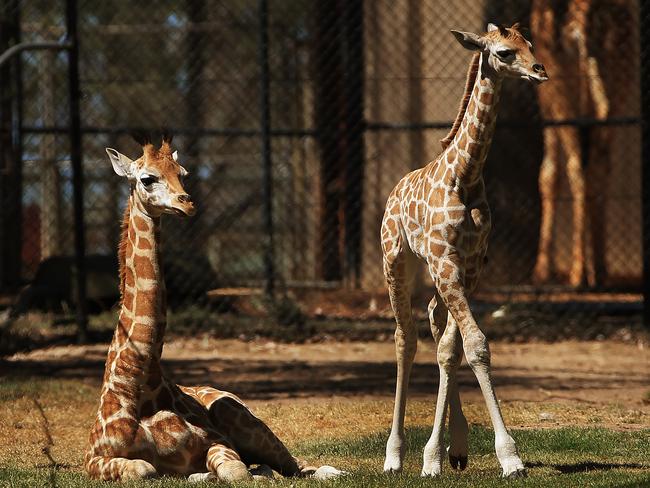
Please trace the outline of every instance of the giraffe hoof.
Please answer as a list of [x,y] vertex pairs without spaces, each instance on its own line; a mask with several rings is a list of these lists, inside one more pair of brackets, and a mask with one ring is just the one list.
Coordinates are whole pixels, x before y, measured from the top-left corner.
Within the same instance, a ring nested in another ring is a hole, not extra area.
[[314,466],[305,465],[300,468],[299,476],[304,477],[311,477],[315,473],[318,468]]
[[460,470],[460,471],[464,470],[467,466],[468,461],[468,457],[466,456],[455,456],[450,454],[449,457],[449,461],[453,469]]
[[340,470],[328,465],[323,465],[317,469],[311,477],[320,480],[324,480],[333,478],[341,476],[347,474],[347,472]]
[[194,473],[188,476],[188,482],[192,483],[196,483],[205,481],[209,481],[216,480],[217,478],[215,474],[210,472],[205,472],[207,473]]
[[249,470],[250,474],[253,475],[253,479],[273,479],[274,475],[273,471],[267,464],[262,464],[258,466]]
[[521,468],[516,469],[509,473],[504,472],[502,476],[503,478],[514,479],[519,478],[523,478],[527,477],[527,472],[525,468],[521,467]]

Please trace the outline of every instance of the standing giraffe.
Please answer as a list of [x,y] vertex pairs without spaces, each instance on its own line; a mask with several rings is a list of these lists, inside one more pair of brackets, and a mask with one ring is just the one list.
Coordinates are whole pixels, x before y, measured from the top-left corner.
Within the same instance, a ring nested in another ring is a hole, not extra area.
[[[539,87],[538,94],[542,117],[547,120],[563,120],[581,118],[594,118],[598,120],[624,115],[625,105],[633,92],[630,60],[634,57],[635,41],[632,35],[634,0],[534,0],[531,11],[531,30],[539,55],[548,61],[549,71],[563,74],[553,82]],[[568,278],[570,285],[576,287],[586,282],[591,287],[602,282],[606,273],[606,234],[605,229],[607,180],[610,172],[613,128],[605,126],[589,129],[590,155],[583,155],[578,128],[569,126],[544,127],[544,155],[539,175],[539,186],[542,205],[539,244],[532,281],[543,283],[551,279],[555,268],[552,248],[561,164],[565,167],[571,199],[572,214],[571,263]],[[589,163],[583,168],[583,156],[587,156]]]
[[525,469],[515,445],[504,424],[490,378],[490,354],[486,337],[479,328],[470,310],[467,298],[475,288],[484,261],[491,222],[482,174],[483,167],[492,139],[503,77],[518,78],[539,83],[548,79],[545,69],[532,55],[532,45],[520,34],[517,23],[509,28],[489,24],[485,34],[451,31],[464,48],[476,51],[469,68],[464,96],[456,119],[450,132],[442,142],[444,150],[438,158],[424,167],[408,173],[395,187],[388,198],[381,231],[384,272],[397,325],[395,336],[397,363],[396,395],[391,432],[386,447],[385,471],[401,471],[404,454],[404,417],[409,378],[417,346],[417,332],[411,316],[411,293],[417,258],[425,261],[435,286],[435,294],[428,306],[431,330],[438,347],[437,351],[440,379],[433,430],[424,450],[422,476],[435,476],[441,474],[443,455],[442,444],[447,405],[450,406],[450,434],[449,461],[454,468],[464,469],[467,463],[467,423],[461,408],[456,375],[463,351],[481,387],[494,428],[496,453],[505,477],[525,476]]
[[106,149],[116,173],[128,179],[131,191],[123,222],[119,249],[121,304],[118,324],[108,353],[96,421],[90,433],[90,448],[85,458],[85,468],[92,479],[119,480],[150,478],[161,474],[188,475],[190,480],[217,479],[227,481],[245,480],[253,477],[247,466],[254,463],[269,466],[283,475],[308,475],[326,477],[340,473],[332,467],[309,468],[293,457],[275,434],[244,405],[235,395],[206,386],[182,387],[170,382],[161,371],[160,360],[166,323],[165,289],[161,263],[161,214],[194,215],[194,207],[181,182],[187,172],[177,161],[177,152],[171,149],[169,136],[163,136],[162,146],[156,150],[148,138],[140,138],[144,155],[134,161],[113,149]]

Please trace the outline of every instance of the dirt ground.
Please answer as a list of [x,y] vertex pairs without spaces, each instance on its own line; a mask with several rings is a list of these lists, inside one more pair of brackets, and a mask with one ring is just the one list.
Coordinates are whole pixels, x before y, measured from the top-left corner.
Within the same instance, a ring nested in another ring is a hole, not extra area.
[[[171,338],[165,347],[164,362],[169,375],[184,384],[209,384],[238,394],[289,445],[312,439],[341,439],[387,431],[391,421],[395,378],[394,346],[392,341],[358,342],[327,341],[308,344],[287,344],[268,341],[217,340],[206,338]],[[604,427],[619,430],[636,430],[650,427],[650,360],[647,344],[610,341],[585,342],[566,341],[557,343],[492,343],[493,377],[507,424],[512,429],[552,428],[564,426]],[[0,464],[27,467],[56,465],[80,471],[89,430],[95,414],[107,345],[77,346],[68,345],[45,348],[0,359]],[[422,340],[413,370],[406,426],[428,426],[432,424],[438,378],[433,341]],[[465,415],[471,424],[490,426],[489,418],[472,371],[464,363],[458,375]]]
[[[176,338],[166,344],[163,357],[168,374],[181,384],[211,384],[236,393],[249,401],[264,403],[268,400],[296,401],[302,398],[313,402],[320,398],[369,396],[375,399],[392,400],[395,377],[394,346],[392,342],[324,342],[308,344],[286,344],[263,340],[248,342],[232,339],[220,340],[205,338]],[[554,402],[581,405],[616,405],[638,411],[646,418],[650,413],[650,357],[648,346],[642,342],[631,344],[609,341],[578,342],[567,341],[556,343],[513,344],[491,343],[494,382],[501,401]],[[106,352],[106,345],[80,346],[67,345],[16,354],[0,362],[0,377],[13,375],[30,376],[50,375],[60,379],[74,378],[99,385]],[[438,374],[435,364],[434,342],[420,340],[412,375],[410,391],[413,397],[432,398],[436,391]],[[461,396],[471,402],[481,402],[481,394],[471,370],[464,362],[459,374]]]

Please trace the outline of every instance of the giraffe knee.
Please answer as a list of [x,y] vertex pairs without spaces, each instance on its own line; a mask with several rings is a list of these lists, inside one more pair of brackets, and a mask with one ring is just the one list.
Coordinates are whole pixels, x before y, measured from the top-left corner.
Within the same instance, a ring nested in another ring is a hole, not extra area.
[[229,460],[223,462],[217,467],[216,472],[218,479],[227,482],[245,481],[246,480],[252,479],[252,476],[243,462],[238,460]]
[[402,351],[405,357],[412,359],[415,355],[417,347],[417,331],[411,324],[407,327],[398,326],[395,331],[394,335],[396,347],[398,350]]
[[455,336],[450,334],[448,330],[447,330],[438,343],[437,356],[439,367],[445,371],[449,372],[457,369],[461,361],[463,352],[460,344],[455,341]]
[[463,341],[463,347],[467,361],[472,369],[483,366],[490,366],[490,353],[488,343],[486,337],[482,332],[477,330],[478,331],[466,335]]
[[428,308],[428,315],[432,334],[435,342],[438,343],[443,335],[447,322],[447,310],[442,301],[434,296],[429,303]]
[[157,477],[158,475],[156,468],[148,462],[140,459],[136,459],[132,460],[128,460],[125,464],[124,468],[121,474],[120,480],[126,481],[131,480],[151,479]]
[[440,368],[448,372],[458,368],[462,358],[462,351],[457,348],[453,347],[453,344],[441,341],[437,353],[437,360]]

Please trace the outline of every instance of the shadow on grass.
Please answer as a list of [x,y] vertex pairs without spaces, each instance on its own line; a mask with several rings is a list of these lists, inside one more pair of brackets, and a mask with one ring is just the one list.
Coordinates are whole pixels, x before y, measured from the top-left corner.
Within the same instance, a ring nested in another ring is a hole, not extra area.
[[623,462],[619,463],[607,463],[591,461],[584,461],[576,463],[559,464],[536,462],[526,462],[525,465],[528,468],[552,468],[563,474],[583,473],[597,471],[605,471],[621,469],[647,469],[648,467],[638,463],[627,463]]
[[615,469],[643,469],[648,468],[638,463],[604,463],[587,461],[574,464],[563,464],[553,465],[554,468],[564,474],[585,472],[594,471],[605,471]]
[[[317,395],[329,395],[352,396],[360,395],[379,396],[392,396],[394,392],[396,366],[394,362],[349,361],[315,362],[294,360],[238,359],[200,359],[164,360],[163,365],[170,378],[184,385],[206,384],[237,393],[248,399],[266,399],[278,397],[307,397]],[[0,378],[18,379],[39,378],[78,379],[99,385],[103,374],[106,351],[96,348],[86,352],[83,357],[40,358],[13,360],[0,359]],[[530,389],[562,390],[568,393],[577,390],[610,388],[612,379],[606,375],[597,375],[578,372],[571,378],[564,378],[559,385],[555,375],[524,368],[495,369],[493,375],[494,386],[518,386]],[[410,393],[433,396],[437,390],[438,381],[437,365],[416,363],[411,376]],[[465,390],[478,388],[472,370],[465,366],[459,370],[458,380],[460,387]],[[642,376],[631,376],[624,381],[628,386],[643,387],[647,382]]]
[[[648,469],[648,464],[640,464],[636,461],[645,462],[650,452],[650,446],[647,442],[649,431],[638,431],[620,432],[599,428],[562,428],[549,430],[518,430],[511,432],[523,456],[534,459],[551,454],[559,457],[548,462],[536,461],[526,462],[527,467],[549,467],[566,474],[599,469]],[[341,457],[359,457],[364,458],[383,457],[388,431],[340,441],[313,441],[300,446],[301,450],[310,455],[326,454]],[[468,436],[470,461],[473,456],[494,455],[494,433],[491,429],[476,425],[472,425]],[[415,426],[406,430],[406,439],[409,453],[420,453],[431,434],[431,427]],[[617,457],[628,461],[604,463],[588,460],[596,456],[613,459]],[[445,433],[445,446],[448,442],[448,433]],[[570,460],[576,460],[575,464],[566,463]]]

